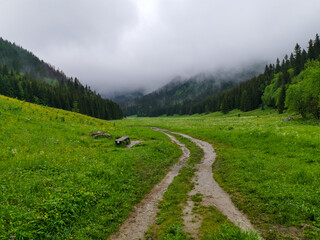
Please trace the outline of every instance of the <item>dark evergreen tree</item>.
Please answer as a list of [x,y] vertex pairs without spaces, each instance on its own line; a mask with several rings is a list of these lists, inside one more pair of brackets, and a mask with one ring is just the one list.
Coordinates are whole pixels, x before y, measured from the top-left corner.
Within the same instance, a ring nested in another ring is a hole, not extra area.
[[247,91],[245,90],[244,90],[241,95],[240,110],[245,111],[243,112],[247,111],[250,111],[252,107],[251,106],[250,97]]
[[294,58],[294,75],[297,76],[301,71],[302,70],[301,67],[302,58],[301,53],[301,48],[298,43],[297,43],[294,50],[295,53]]
[[284,83],[281,87],[281,88],[278,101],[278,106],[277,106],[279,114],[282,114],[284,110],[285,105],[285,101],[286,95],[285,96],[286,91]]
[[278,57],[276,61],[276,66],[275,71],[276,73],[280,72],[281,68],[280,65],[280,61]]
[[308,51],[307,58],[311,60],[314,60],[315,58],[315,54],[313,41],[311,40],[309,40]]
[[221,112],[225,114],[229,112],[230,111],[229,104],[230,106],[229,98],[228,100],[227,96],[225,96],[222,101],[221,106]]
[[320,35],[316,34],[316,37],[314,41],[314,50],[315,58],[319,58],[320,54],[320,41],[319,36]]
[[106,119],[118,119],[122,118],[122,111],[117,104],[109,100],[103,99],[97,94],[89,90],[85,90],[85,89],[78,80],[74,82],[69,79],[68,81],[68,85],[64,84],[59,84],[56,86],[43,82],[37,80],[32,78],[27,75],[22,76],[13,70],[9,71],[7,67],[0,65],[0,94],[11,97],[16,98],[30,102],[73,111],[99,118]]

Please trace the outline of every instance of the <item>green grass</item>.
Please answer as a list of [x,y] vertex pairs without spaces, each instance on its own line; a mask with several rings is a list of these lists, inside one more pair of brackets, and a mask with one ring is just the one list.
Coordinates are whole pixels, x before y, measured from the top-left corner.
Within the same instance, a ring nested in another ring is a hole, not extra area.
[[200,235],[202,240],[235,240],[233,239],[242,240],[258,240],[257,234],[252,232],[246,232],[235,226],[227,220],[226,216],[218,212],[213,206],[207,207],[202,206],[196,211],[203,216],[202,224],[200,230]]
[[315,120],[303,120],[298,116],[293,116],[296,121],[286,122],[282,121],[288,114],[279,115],[274,110],[256,110],[248,113],[233,111],[226,115],[219,113],[178,117],[129,119],[128,123],[150,125],[185,133],[213,144],[216,149],[218,156],[213,168],[215,178],[224,189],[231,194],[233,200],[240,209],[244,211],[266,239],[288,239],[295,238],[314,239],[319,238],[320,216],[320,136],[320,128]]
[[[123,126],[121,121],[109,122],[96,119],[78,114],[46,107],[34,105],[0,96],[0,235],[0,239],[9,239],[11,235],[19,239],[105,239],[121,224],[131,211],[133,205],[137,204],[166,173],[171,165],[176,161],[181,153],[179,149],[171,144],[170,140],[164,135],[146,128],[139,128]],[[144,143],[131,149],[115,146],[114,137],[128,135],[133,139],[143,140]],[[83,135],[97,130],[104,131],[112,135],[114,139],[95,139]]]
[[[294,115],[295,121],[287,122],[282,120],[290,114],[279,114],[272,110],[258,110],[246,113],[234,111],[226,115],[219,113],[178,117],[140,118],[130,118],[120,121],[103,121],[78,114],[22,102],[0,96],[0,238],[8,239],[12,235],[19,239],[105,239],[120,225],[129,214],[133,206],[140,201],[165,174],[181,153],[164,134],[150,130],[147,126],[154,126],[185,133],[213,144],[219,156],[213,167],[215,180],[231,195],[236,205],[245,212],[265,239],[320,239],[320,128],[315,120],[304,120]],[[177,188],[170,186],[158,217],[156,234],[163,239],[183,239],[182,224],[179,214],[180,209],[172,207],[184,201],[190,182],[186,181],[184,186]],[[205,219],[201,232],[204,239],[225,236],[238,236],[239,229],[224,222],[216,223],[214,219],[222,219],[211,209],[202,208],[200,196],[194,196]],[[118,137],[128,135],[133,139],[145,140],[139,146],[129,149],[114,146],[114,137]],[[112,134],[113,139],[93,139],[83,134],[99,130]],[[181,178],[185,176],[189,180],[193,173],[183,168]],[[172,184],[179,184],[177,180]]]

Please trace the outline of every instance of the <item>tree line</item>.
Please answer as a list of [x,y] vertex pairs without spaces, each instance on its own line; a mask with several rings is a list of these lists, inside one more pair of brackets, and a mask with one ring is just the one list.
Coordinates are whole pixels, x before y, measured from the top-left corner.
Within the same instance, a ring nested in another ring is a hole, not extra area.
[[55,84],[37,80],[25,74],[19,73],[12,69],[11,70],[6,66],[0,66],[0,94],[29,102],[67,110],[80,113],[94,117],[107,120],[114,119],[121,119],[123,116],[121,109],[117,104],[109,100],[104,99],[98,94],[90,90],[87,86],[85,87],[81,84],[77,78],[70,78]]
[[304,117],[311,113],[315,118],[320,118],[320,106],[319,102],[320,92],[320,65],[319,61],[320,51],[320,44],[319,35],[317,34],[314,40],[309,41],[307,50],[301,48],[298,42],[289,57],[287,54],[281,62],[278,58],[275,64],[266,65],[263,73],[245,82],[241,83],[237,86],[221,93],[210,97],[199,103],[192,106],[189,114],[220,111],[226,113],[234,109],[239,109],[243,111],[248,111],[256,109],[261,106],[263,110],[266,106],[278,109],[278,112],[281,113],[286,109],[297,111]]
[[84,87],[77,78],[68,78],[63,71],[55,69],[55,67],[42,61],[32,53],[15,44],[0,38],[0,94],[34,103],[81,113],[91,116],[107,120],[112,119],[119,119],[123,117],[123,113],[117,104],[109,100],[104,99],[98,94],[86,86]]

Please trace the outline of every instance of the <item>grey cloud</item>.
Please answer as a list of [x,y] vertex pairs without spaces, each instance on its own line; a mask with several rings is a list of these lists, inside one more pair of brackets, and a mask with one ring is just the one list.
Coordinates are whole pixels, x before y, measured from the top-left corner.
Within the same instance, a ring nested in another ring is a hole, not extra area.
[[318,23],[320,22],[320,2],[316,0],[259,0],[153,0],[45,0],[2,0],[0,11],[0,33],[4,38],[15,42],[32,51],[41,58],[65,71],[67,75],[78,77],[83,83],[88,84],[101,93],[138,88],[155,89],[177,75],[187,76],[196,74],[203,71],[210,72],[220,69],[237,68],[257,62],[270,61],[291,52],[297,41],[303,45],[319,31]]

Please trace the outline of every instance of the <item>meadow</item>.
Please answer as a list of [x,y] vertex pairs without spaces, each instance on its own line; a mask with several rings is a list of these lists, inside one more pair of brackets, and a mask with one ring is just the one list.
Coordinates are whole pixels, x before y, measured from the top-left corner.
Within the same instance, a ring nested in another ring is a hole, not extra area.
[[[320,157],[320,127],[315,120],[304,120],[298,115],[287,113],[280,115],[273,110],[257,110],[245,113],[238,111],[233,111],[225,115],[218,113],[179,117],[139,118],[132,118],[128,120],[128,124],[138,125],[140,122],[144,125],[150,125],[185,133],[213,144],[218,155],[217,159],[213,167],[214,177],[225,190],[231,195],[233,200],[240,209],[245,212],[265,239],[320,239]],[[294,117],[294,121],[287,122],[283,120],[288,116]]]
[[[153,131],[149,127],[154,126],[184,133],[211,143],[215,148],[218,156],[213,167],[214,177],[231,196],[236,205],[247,215],[265,239],[320,239],[320,157],[320,128],[315,120],[304,120],[298,115],[287,113],[279,115],[273,110],[257,110],[245,113],[238,111],[233,111],[225,115],[218,113],[197,115],[150,118],[138,118],[132,117],[116,121],[105,121],[70,112],[32,104],[0,96],[0,239],[35,239],[105,239],[120,226],[132,209],[166,173],[182,153],[163,133]],[[188,166],[182,168],[180,174],[168,189],[160,206],[156,224],[150,228],[147,236],[156,239],[188,239],[182,231],[181,206],[186,200],[188,191],[192,188],[190,180],[193,175],[195,164],[200,161],[202,154],[197,147],[183,138],[179,138],[191,149],[191,158]],[[225,217],[213,208],[203,208],[200,204],[198,210],[204,217],[200,234],[203,239],[231,239],[236,235],[243,239],[251,239],[227,221]],[[144,142],[130,149],[115,145],[114,138],[129,135],[132,140],[143,140]],[[112,134],[112,138],[95,139],[83,135],[99,130]],[[288,122],[283,121],[286,116],[294,117],[294,121]]]
[[[168,137],[161,133],[153,131],[148,128],[137,128],[121,125],[119,121],[109,122],[70,112],[32,104],[0,96],[0,231],[0,239],[106,239],[126,218],[134,205],[138,203],[150,190],[155,184],[161,180],[173,163],[177,161],[181,153],[179,149],[171,143]],[[144,140],[142,144],[130,149],[115,145],[114,138],[129,135],[132,140]],[[99,130],[111,134],[113,138],[94,139],[90,136],[83,135]]]

